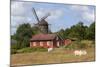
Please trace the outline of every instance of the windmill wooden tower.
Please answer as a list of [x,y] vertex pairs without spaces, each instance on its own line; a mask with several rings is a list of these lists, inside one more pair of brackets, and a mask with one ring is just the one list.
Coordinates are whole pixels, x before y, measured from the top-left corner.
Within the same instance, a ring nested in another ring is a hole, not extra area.
[[49,13],[45,15],[45,16],[40,19],[38,17],[36,12],[34,8],[32,9],[33,11],[33,13],[37,21],[37,24],[34,25],[37,26],[39,28],[40,32],[44,34],[48,34],[49,32],[49,25],[47,21],[45,19],[49,16],[51,15]]

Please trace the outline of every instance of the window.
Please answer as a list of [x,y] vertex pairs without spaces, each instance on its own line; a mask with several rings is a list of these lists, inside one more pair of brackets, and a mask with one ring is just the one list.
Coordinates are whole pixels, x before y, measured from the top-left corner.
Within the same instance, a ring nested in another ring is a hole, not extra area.
[[50,46],[50,41],[47,41],[47,46]]
[[40,46],[43,46],[43,42],[40,42]]
[[51,41],[47,41],[47,46],[49,46],[53,44],[53,42]]
[[33,42],[33,46],[36,46],[36,42]]

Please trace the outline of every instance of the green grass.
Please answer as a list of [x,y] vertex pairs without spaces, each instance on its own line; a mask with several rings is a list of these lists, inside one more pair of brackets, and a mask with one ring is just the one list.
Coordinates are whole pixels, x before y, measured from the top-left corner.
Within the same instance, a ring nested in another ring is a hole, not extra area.
[[38,52],[47,52],[47,48],[39,47],[35,47],[31,48],[29,47],[25,47],[27,48],[17,49],[11,49],[11,54],[16,54],[21,53],[25,53]]

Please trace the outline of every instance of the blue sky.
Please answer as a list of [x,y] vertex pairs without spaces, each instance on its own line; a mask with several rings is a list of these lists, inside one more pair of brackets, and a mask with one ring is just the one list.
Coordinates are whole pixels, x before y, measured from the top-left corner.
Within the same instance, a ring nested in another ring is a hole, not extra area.
[[44,3],[32,2],[12,1],[11,4],[11,34],[14,34],[16,31],[17,27],[21,24],[25,23],[29,23],[33,26],[36,22],[37,24],[37,21],[34,16],[32,12],[32,7],[34,7],[36,11],[39,18],[40,19],[48,13],[50,13],[50,16],[47,17],[46,20],[50,25],[49,27],[52,32],[55,32],[61,30],[59,29],[64,29],[69,28],[73,25],[76,24],[81,21],[85,23],[84,24],[88,26],[93,22],[95,21],[95,6],[78,5],[74,5],[62,4],[48,3]]

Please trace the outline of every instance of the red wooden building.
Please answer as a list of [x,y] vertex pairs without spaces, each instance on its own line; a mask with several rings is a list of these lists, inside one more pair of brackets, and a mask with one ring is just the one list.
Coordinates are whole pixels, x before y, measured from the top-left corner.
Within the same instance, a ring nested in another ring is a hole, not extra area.
[[32,37],[30,41],[30,47],[39,47],[52,48],[58,47],[62,45],[63,43],[60,37],[55,34],[37,34],[33,36]]

